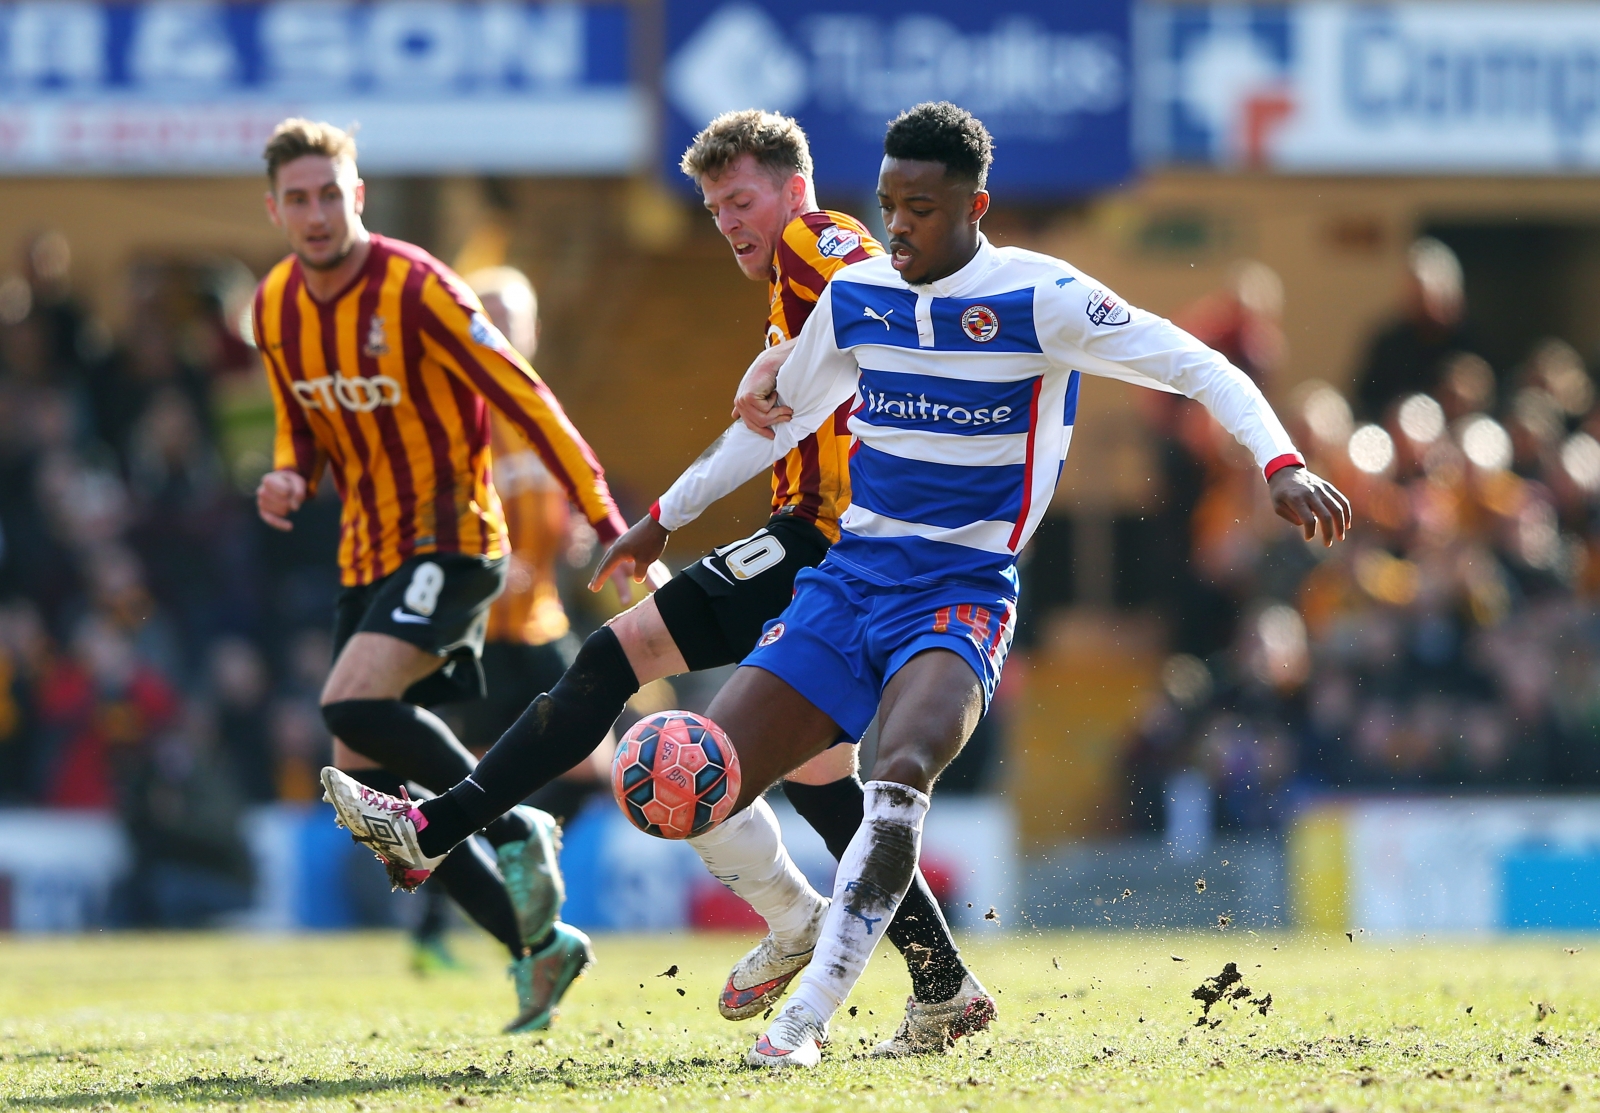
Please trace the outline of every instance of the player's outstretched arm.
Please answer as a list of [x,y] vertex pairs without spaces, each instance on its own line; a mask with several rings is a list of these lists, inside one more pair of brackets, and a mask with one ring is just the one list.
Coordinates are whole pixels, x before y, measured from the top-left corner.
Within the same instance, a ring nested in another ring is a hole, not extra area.
[[1344,538],[1352,523],[1351,503],[1335,486],[1305,469],[1304,460],[1258,386],[1219,353],[1165,319],[1128,305],[1086,276],[1076,274],[1046,284],[1045,325],[1041,335],[1060,364],[1186,395],[1204,404],[1211,415],[1253,455],[1265,476],[1277,515],[1302,528],[1308,542],[1320,531],[1326,545]]
[[1277,515],[1302,529],[1305,540],[1310,541],[1320,531],[1325,546],[1331,546],[1334,540],[1343,540],[1351,527],[1353,518],[1352,506],[1348,499],[1337,487],[1303,467],[1291,466],[1277,469],[1267,481]]
[[777,389],[791,409],[792,418],[772,428],[753,432],[737,421],[680,476],[652,509],[654,519],[669,532],[695,520],[706,508],[774,464],[832,416],[834,410],[855,392],[859,369],[852,354],[839,350],[834,341],[830,296],[824,295],[808,320],[777,377]]
[[659,588],[670,575],[660,559],[670,535],[652,515],[646,515],[606,549],[588,585],[592,592],[600,591],[607,579],[615,575],[631,575],[636,583],[650,581],[651,591]]

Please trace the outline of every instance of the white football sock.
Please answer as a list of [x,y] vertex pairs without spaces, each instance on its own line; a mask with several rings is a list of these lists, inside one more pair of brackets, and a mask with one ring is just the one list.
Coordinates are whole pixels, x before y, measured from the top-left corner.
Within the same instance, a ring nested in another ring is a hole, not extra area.
[[750,904],[765,919],[780,944],[802,950],[811,946],[807,930],[823,900],[793,863],[781,839],[777,818],[763,797],[748,808],[704,834],[687,840],[696,850],[713,876]]
[[910,787],[893,782],[873,781],[864,784],[865,802],[864,820],[839,863],[832,902],[813,958],[801,976],[789,1000],[807,1005],[825,1024],[847,998],[887,928],[912,881],[918,861],[924,818],[931,803],[928,796]]

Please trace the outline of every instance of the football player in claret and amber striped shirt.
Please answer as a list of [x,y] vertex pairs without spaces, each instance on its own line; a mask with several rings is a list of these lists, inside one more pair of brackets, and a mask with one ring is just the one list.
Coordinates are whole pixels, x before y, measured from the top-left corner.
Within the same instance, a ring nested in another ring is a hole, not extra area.
[[[735,663],[754,648],[764,629],[790,603],[797,572],[820,563],[838,534],[838,518],[849,502],[847,405],[777,464],[773,473],[773,516],[756,534],[717,549],[589,638],[539,715],[527,714],[485,755],[474,777],[417,810],[428,821],[417,842],[424,855],[435,855],[590,754],[640,684],[674,674]],[[834,272],[883,252],[860,222],[817,206],[808,140],[796,120],[751,109],[720,115],[696,138],[681,161],[746,277],[769,284],[768,348],[746,377],[770,362],[774,373]],[[777,879],[797,876],[779,844],[776,819],[762,803],[706,843],[690,839],[715,875],[769,918],[770,934],[737,964],[720,994],[719,1011],[731,1020],[764,1013],[808,961],[828,903],[814,892],[809,906],[795,909]],[[938,1007],[954,999],[969,976],[930,890],[919,874],[886,932],[908,958],[915,1002]],[[839,743],[789,775],[784,792],[837,857],[860,826],[864,807],[853,738],[840,734]],[[614,544],[601,567],[649,565],[662,553],[669,525],[651,513]],[[914,1043],[917,1051],[944,1050],[943,1036]],[[884,1054],[913,1046],[902,1040]]]
[[[448,268],[415,246],[368,233],[360,221],[365,198],[350,135],[330,125],[292,118],[279,125],[266,147],[268,217],[285,232],[292,253],[269,272],[256,295],[253,324],[277,408],[274,470],[262,478],[257,506],[265,522],[282,530],[328,468],[343,500],[339,561],[344,589],[337,604],[334,663],[321,697],[324,720],[335,737],[335,762],[370,790],[398,794],[407,781],[440,793],[472,772],[476,760],[424,704],[483,694],[480,655],[489,605],[504,586],[508,545],[501,507],[491,480],[490,407],[527,441],[603,538],[616,536],[623,526],[597,460],[539,377],[484,315],[477,298]],[[583,934],[548,921],[554,820],[520,808],[485,827],[501,868],[467,842],[444,863],[442,877],[451,896],[510,951],[519,998],[516,1031],[546,1026],[558,995],[591,957]]]

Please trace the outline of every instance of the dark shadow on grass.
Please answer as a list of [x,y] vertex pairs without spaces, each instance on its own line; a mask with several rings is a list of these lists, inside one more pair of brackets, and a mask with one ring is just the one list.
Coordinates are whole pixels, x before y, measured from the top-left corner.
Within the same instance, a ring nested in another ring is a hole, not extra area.
[[348,1099],[394,1091],[435,1088],[449,1100],[454,1096],[491,1097],[510,1089],[526,1097],[531,1088],[549,1087],[553,1090],[598,1090],[625,1083],[686,1081],[709,1069],[723,1072],[729,1064],[723,1060],[699,1056],[656,1061],[640,1060],[585,1063],[569,1057],[552,1067],[498,1066],[487,1070],[473,1067],[445,1072],[418,1071],[404,1074],[336,1079],[277,1080],[225,1072],[206,1077],[195,1075],[185,1080],[119,1089],[101,1089],[48,1096],[18,1096],[0,1101],[0,1110],[81,1109],[107,1102],[114,1106],[159,1101],[243,1104],[258,1101],[291,1102],[313,1098]]

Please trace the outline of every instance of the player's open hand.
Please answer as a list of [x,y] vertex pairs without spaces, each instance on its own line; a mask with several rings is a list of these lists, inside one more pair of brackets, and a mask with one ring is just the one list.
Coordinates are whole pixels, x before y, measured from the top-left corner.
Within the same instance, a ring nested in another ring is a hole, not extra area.
[[1330,546],[1335,539],[1343,540],[1352,524],[1352,507],[1347,497],[1332,484],[1301,466],[1279,468],[1268,481],[1275,511],[1282,518],[1302,528],[1305,540],[1310,541],[1320,530],[1325,546]]
[[608,578],[614,580],[623,604],[632,603],[634,583],[648,583],[651,592],[666,582],[670,575],[659,559],[670,535],[653,517],[647,514],[607,548],[588,586],[591,591],[599,592]]
[[307,496],[307,485],[305,479],[295,471],[285,469],[270,472],[263,476],[258,486],[256,497],[259,515],[269,526],[282,531],[291,531],[294,525],[287,516],[300,508]]
[[741,380],[736,396],[732,416],[743,421],[747,428],[770,440],[775,438],[770,426],[791,420],[793,411],[779,400],[776,390],[778,373],[794,344],[794,340],[787,340],[764,351],[754,360]]

